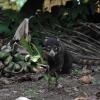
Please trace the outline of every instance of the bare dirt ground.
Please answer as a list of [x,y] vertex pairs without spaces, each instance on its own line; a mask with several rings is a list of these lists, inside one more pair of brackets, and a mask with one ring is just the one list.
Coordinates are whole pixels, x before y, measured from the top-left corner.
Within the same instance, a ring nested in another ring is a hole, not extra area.
[[[14,83],[9,81],[5,79],[5,82],[4,81],[4,77],[2,82],[0,79],[0,100],[15,100],[17,97],[24,96],[31,99],[32,100],[75,100],[76,97],[85,95],[86,97],[86,95],[91,97],[92,95],[93,97],[93,98],[88,100],[100,100],[100,98],[99,99],[95,99],[94,97],[98,91],[99,94],[100,92],[100,72],[97,72],[92,75],[95,79],[95,81],[93,83],[89,84],[83,84],[79,82],[79,77],[64,75],[66,76],[61,76],[59,79],[59,84],[58,88],[56,88],[52,90],[48,90],[48,85],[46,80],[42,79],[37,81],[31,80],[31,81],[15,82]],[[6,83],[7,84],[2,84],[5,83]],[[100,96],[100,94],[98,95]],[[79,98],[78,100],[80,100]]]

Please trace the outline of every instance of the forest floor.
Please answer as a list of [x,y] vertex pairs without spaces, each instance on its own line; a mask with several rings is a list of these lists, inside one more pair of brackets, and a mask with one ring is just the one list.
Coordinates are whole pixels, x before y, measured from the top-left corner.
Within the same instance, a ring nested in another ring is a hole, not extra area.
[[[91,75],[93,76],[95,80],[96,81],[90,84],[84,84],[79,81],[79,77],[66,75],[60,77],[58,81],[59,84],[58,87],[55,88],[50,90],[50,88],[48,91],[48,85],[46,80],[45,79],[37,80],[28,80],[12,82],[11,78],[0,78],[0,100],[14,100],[19,97],[22,96],[29,98],[32,100],[100,100],[100,72],[96,72]],[[88,99],[79,99],[77,98],[82,98],[80,97],[88,97]],[[17,80],[16,77],[13,77],[13,79]],[[95,98],[99,97],[98,98],[98,99]],[[78,99],[75,99],[76,98]]]

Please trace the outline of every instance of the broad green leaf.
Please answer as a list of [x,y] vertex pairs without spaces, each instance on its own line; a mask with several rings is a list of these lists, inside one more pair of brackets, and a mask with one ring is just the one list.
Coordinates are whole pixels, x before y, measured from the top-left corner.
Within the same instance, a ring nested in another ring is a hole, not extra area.
[[35,55],[37,56],[32,56],[31,59],[33,62],[38,62],[39,58],[40,60],[40,55]]
[[20,10],[27,0],[16,0],[17,9]]
[[32,55],[33,55],[33,49],[32,49],[30,44],[23,36],[20,41],[21,45]]
[[7,25],[2,23],[0,23],[0,33],[4,32],[5,33],[10,33],[10,30],[9,30]]

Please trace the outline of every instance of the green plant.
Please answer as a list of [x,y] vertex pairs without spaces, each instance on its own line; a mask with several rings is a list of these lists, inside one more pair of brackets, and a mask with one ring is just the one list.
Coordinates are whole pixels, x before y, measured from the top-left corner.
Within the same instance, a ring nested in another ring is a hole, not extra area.
[[44,79],[48,82],[48,89],[54,89],[58,84],[58,78],[59,78],[56,72],[55,71],[54,75],[50,75],[52,74],[48,72],[50,71],[47,72],[43,74]]
[[60,16],[60,21],[63,26],[67,26],[67,27],[71,28],[79,21],[87,21],[88,20],[88,16],[92,16],[95,12],[96,5],[95,4],[96,1],[92,0],[79,0],[79,2],[76,0],[71,1],[73,2],[73,5],[72,6],[67,8],[68,9],[64,9],[64,13],[63,11],[62,16]]
[[81,73],[82,72],[78,69],[73,69],[72,71],[72,75],[79,76]]
[[4,37],[4,38],[8,37],[12,37],[14,34],[16,30],[16,29],[21,21],[22,19],[22,18],[18,13],[18,12],[10,9],[8,10],[2,10],[2,17],[4,17],[4,19],[1,19],[0,22],[0,35]]

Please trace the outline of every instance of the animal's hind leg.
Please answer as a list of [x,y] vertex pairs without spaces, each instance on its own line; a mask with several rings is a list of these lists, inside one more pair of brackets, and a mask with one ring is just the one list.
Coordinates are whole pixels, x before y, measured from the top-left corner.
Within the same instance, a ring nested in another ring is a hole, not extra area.
[[72,59],[71,55],[68,55],[68,54],[64,56],[64,62],[62,70],[62,74],[70,74],[72,67]]

